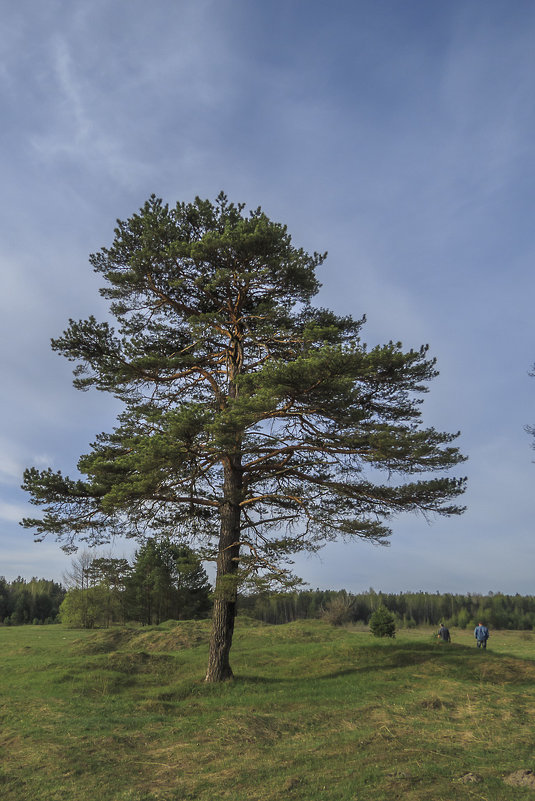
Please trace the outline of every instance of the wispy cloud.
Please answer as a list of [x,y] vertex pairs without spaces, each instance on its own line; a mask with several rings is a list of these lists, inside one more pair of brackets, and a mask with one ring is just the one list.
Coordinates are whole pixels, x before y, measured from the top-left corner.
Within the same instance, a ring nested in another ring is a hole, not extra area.
[[12,484],[20,482],[22,476],[23,468],[21,463],[4,452],[0,452],[0,483],[7,483]]
[[[489,589],[500,574],[500,550],[508,517],[508,584],[521,566],[531,514],[525,501],[535,469],[523,425],[531,422],[535,383],[525,375],[535,358],[532,299],[535,291],[531,205],[535,169],[531,153],[535,132],[534,9],[491,1],[483,13],[473,4],[441,4],[423,14],[425,3],[339,3],[227,0],[148,4],[143,0],[70,4],[57,0],[6,5],[0,37],[0,85],[5,100],[0,153],[5,201],[0,227],[0,357],[2,365],[0,468],[3,551],[11,551],[14,571],[34,572],[29,565],[46,553],[37,545],[26,554],[16,522],[24,513],[24,497],[16,488],[25,465],[60,467],[70,474],[96,431],[112,428],[117,406],[103,395],[72,391],[70,365],[50,351],[49,338],[60,334],[68,319],[107,313],[86,259],[89,252],[109,243],[115,218],[128,216],[153,190],[172,202],[226,190],[232,199],[263,206],[271,217],[287,224],[297,246],[329,252],[319,302],[341,314],[368,315],[363,337],[371,344],[399,338],[409,347],[429,342],[441,373],[423,407],[440,430],[463,430],[461,448],[472,457],[465,467],[471,478],[468,516],[427,529],[399,520],[390,551],[360,548],[353,564],[346,550],[325,558],[325,572],[303,565],[318,586],[334,584],[338,571],[348,589],[377,584],[399,590],[418,586],[418,576],[434,581],[435,548],[446,540],[452,546],[440,589],[458,581],[469,591],[473,550],[486,538]],[[63,557],[57,546],[46,543],[48,558]]]
[[28,515],[28,507],[20,504],[13,504],[0,501],[0,520],[11,522],[19,522],[23,517]]
[[[216,118],[228,113],[228,100],[239,95],[239,87],[232,77],[232,52],[226,40],[223,16],[220,25],[207,23],[206,15],[222,16],[221,4],[203,0],[189,7],[169,8],[168,26],[161,29],[158,15],[149,21],[146,29],[139,25],[135,14],[125,17],[104,4],[97,4],[91,13],[67,15],[63,30],[53,34],[47,44],[41,69],[40,87],[44,98],[41,123],[30,135],[31,146],[39,160],[51,162],[64,162],[119,182],[127,188],[154,180],[155,165],[160,165],[163,172],[182,164],[202,164],[203,145],[217,130]],[[147,46],[154,25],[159,47]],[[116,28],[120,29],[119,45]]]
[[30,142],[39,158],[47,160],[64,160],[86,164],[88,168],[100,170],[104,167],[111,175],[125,177],[132,165],[128,163],[124,149],[115,138],[108,133],[99,116],[94,94],[95,88],[88,79],[87,74],[82,74],[74,56],[72,46],[63,38],[56,36],[50,46],[51,70],[52,85],[47,92],[48,107],[42,130],[31,135]]

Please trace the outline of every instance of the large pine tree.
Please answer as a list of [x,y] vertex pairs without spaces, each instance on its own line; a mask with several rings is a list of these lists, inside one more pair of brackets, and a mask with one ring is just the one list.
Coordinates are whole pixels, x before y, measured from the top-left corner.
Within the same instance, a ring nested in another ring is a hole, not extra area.
[[315,549],[338,536],[385,542],[389,536],[388,519],[403,510],[456,514],[463,510],[454,501],[464,491],[464,479],[423,475],[450,468],[462,460],[452,435],[422,427],[419,397],[437,371],[425,348],[404,352],[399,343],[367,349],[358,338],[363,323],[310,305],[319,287],[315,272],[325,256],[295,248],[285,226],[270,221],[260,208],[247,213],[221,193],[215,203],[200,199],[171,208],[153,195],[131,219],[118,222],[113,243],[89,259],[106,283],[101,292],[108,301],[118,329],[94,319],[73,322],[52,347],[76,363],[74,386],[83,389],[93,387],[114,394],[125,406],[112,433],[99,435],[78,464],[81,478],[71,479],[58,472],[27,469],[24,486],[45,510],[43,518],[22,521],[40,537],[53,532],[68,549],[80,541],[102,544],[113,534],[132,536],[161,534],[179,539],[193,536],[212,549],[218,565],[207,681],[219,681],[233,676],[229,662],[238,582],[248,575],[283,577],[294,553]]

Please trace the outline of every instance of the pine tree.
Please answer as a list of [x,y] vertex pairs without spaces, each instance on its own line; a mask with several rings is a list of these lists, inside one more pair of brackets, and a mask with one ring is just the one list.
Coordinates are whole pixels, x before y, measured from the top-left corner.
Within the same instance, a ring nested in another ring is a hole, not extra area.
[[421,426],[420,397],[437,371],[426,346],[409,352],[393,342],[367,350],[359,336],[363,322],[310,305],[319,287],[316,272],[326,256],[294,248],[285,226],[270,221],[260,208],[247,213],[221,193],[214,204],[200,199],[171,208],[153,195],[130,219],[118,222],[113,243],[90,258],[93,267],[106,283],[101,291],[118,323],[117,329],[92,317],[71,324],[52,347],[76,363],[74,386],[83,390],[92,387],[113,394],[125,404],[114,431],[100,435],[77,464],[82,477],[71,479],[51,470],[27,469],[24,484],[34,503],[44,505],[44,517],[22,521],[40,538],[50,532],[72,548],[80,541],[102,544],[112,535],[196,537],[218,563],[207,681],[219,681],[233,676],[229,660],[239,582],[252,575],[288,580],[291,557],[301,550],[314,551],[337,536],[385,543],[390,533],[388,520],[403,510],[450,515],[463,511],[454,501],[464,490],[464,479],[423,475],[450,468],[462,460],[452,435]]
[[154,538],[149,538],[136,553],[133,566],[127,584],[127,594],[130,599],[130,618],[140,620],[146,624],[158,624],[166,619],[187,619],[204,617],[208,614],[210,607],[210,587],[207,575],[197,554],[186,545],[177,545],[166,539],[159,541]]
[[369,623],[370,630],[375,637],[387,637],[394,638],[396,629],[395,620],[393,614],[382,604],[371,616]]

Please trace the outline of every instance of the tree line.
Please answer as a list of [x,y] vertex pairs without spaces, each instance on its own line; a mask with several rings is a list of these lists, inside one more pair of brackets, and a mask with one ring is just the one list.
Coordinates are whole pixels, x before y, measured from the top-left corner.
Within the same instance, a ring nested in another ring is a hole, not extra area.
[[65,596],[65,589],[61,584],[51,580],[41,579],[34,577],[28,581],[19,576],[13,582],[8,582],[4,577],[0,577],[0,623],[7,625],[19,625],[31,623],[38,624],[44,624],[53,623],[57,621],[60,606]]
[[397,627],[412,627],[420,625],[438,626],[442,621],[449,627],[469,628],[481,621],[491,628],[498,629],[530,630],[535,628],[535,596],[509,595],[501,593],[475,594],[428,593],[422,592],[390,594],[376,591],[372,588],[366,592],[354,594],[345,591],[313,590],[273,594],[259,593],[239,596],[239,612],[271,624],[283,624],[299,619],[325,616],[333,622],[368,623],[373,612],[384,606],[394,615]]
[[[88,628],[135,621],[147,625],[160,623],[167,619],[187,619],[208,617],[211,611],[211,587],[199,557],[188,547],[175,545],[167,541],[148,540],[136,553],[132,565],[127,560],[101,556],[95,558],[85,551],[73,560],[71,568],[64,576],[65,586],[52,580],[34,578],[27,580],[19,576],[12,583],[0,576],[0,624],[9,625],[63,623]],[[490,592],[486,595],[414,592],[391,594],[372,589],[358,594],[321,589],[280,593],[252,593],[238,597],[239,613],[272,624],[283,624],[297,620],[325,617],[331,621],[368,624],[373,613],[383,606],[393,614],[398,627],[445,624],[450,627],[469,628],[481,621],[493,629],[535,630],[535,596],[511,595]]]
[[167,540],[148,539],[136,552],[132,563],[125,559],[102,556],[94,557],[86,550],[73,559],[71,568],[63,577],[64,584],[33,578],[28,582],[19,577],[11,583],[0,577],[0,624],[14,625],[62,622],[69,626],[85,628],[108,626],[113,623],[139,622],[146,625],[157,624],[167,619],[186,619],[207,617],[211,610],[211,587],[199,557],[187,546],[174,544]]

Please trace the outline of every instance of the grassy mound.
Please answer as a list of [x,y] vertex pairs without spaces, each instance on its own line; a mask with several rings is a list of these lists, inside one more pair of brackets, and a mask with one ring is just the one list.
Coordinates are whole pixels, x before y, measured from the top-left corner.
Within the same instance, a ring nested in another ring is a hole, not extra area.
[[99,630],[85,634],[76,645],[78,652],[87,654],[108,653],[115,651],[129,650],[133,651],[144,650],[154,652],[174,652],[208,643],[211,624],[207,619],[203,621],[167,621],[157,626],[138,628],[113,628]]

